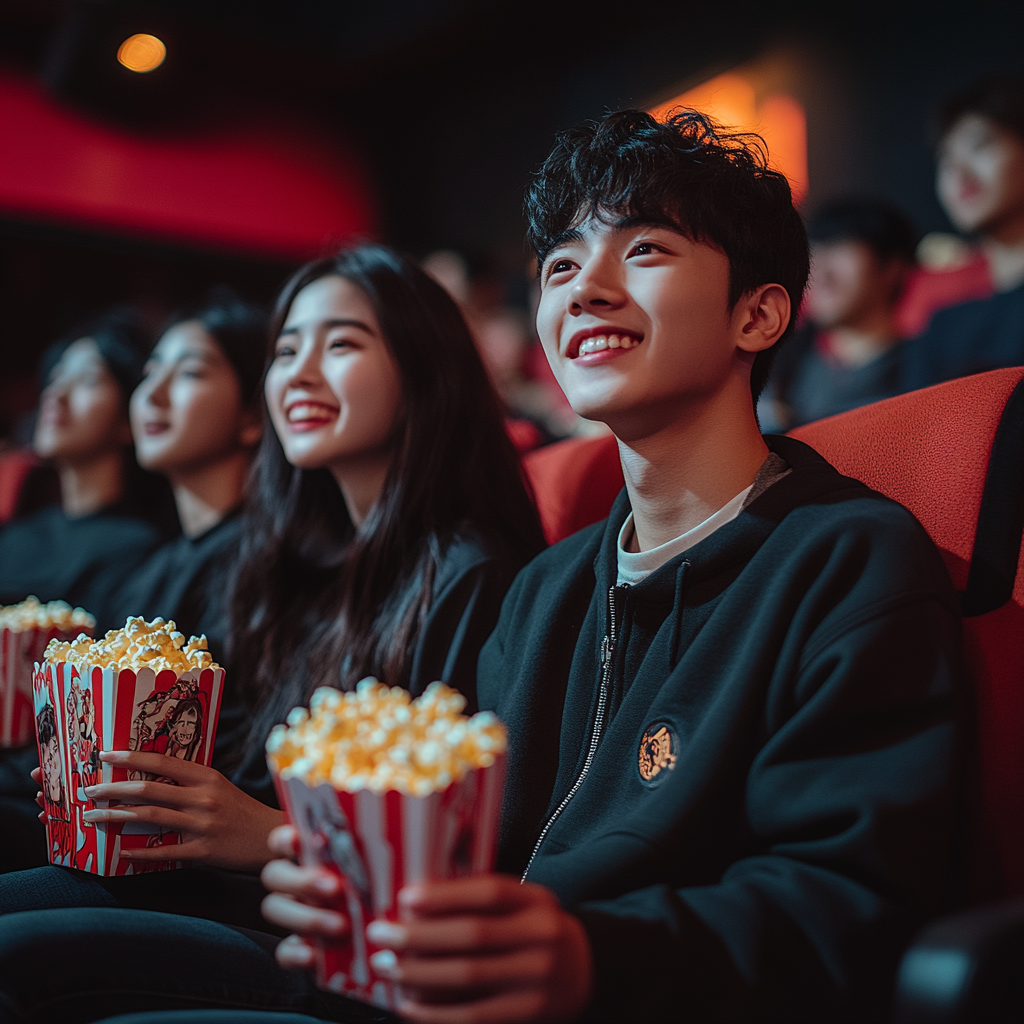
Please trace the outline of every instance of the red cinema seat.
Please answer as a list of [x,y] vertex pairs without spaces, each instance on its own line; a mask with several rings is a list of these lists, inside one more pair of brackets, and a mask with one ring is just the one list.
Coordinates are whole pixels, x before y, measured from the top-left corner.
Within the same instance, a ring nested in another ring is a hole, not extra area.
[[1023,368],[1010,368],[967,377],[891,399],[798,428],[791,434],[814,448],[839,469],[907,506],[921,521],[941,551],[955,585],[964,595],[965,653],[977,700],[979,754],[981,759],[983,832],[979,852],[992,895],[1024,894],[1024,567],[1019,520],[1013,536],[1003,536],[995,522],[977,531],[984,498],[1003,506],[1013,495],[999,498],[997,485],[1016,491],[1018,503],[1024,471],[1020,457],[990,474],[989,467],[997,432],[1010,433],[1012,416],[1024,417]]
[[624,485],[616,440],[610,434],[595,438],[575,438],[553,444],[533,451],[524,456],[523,465],[533,489],[545,535],[549,543],[553,544],[607,516],[616,497]]
[[968,885],[973,901],[1003,896],[1002,902],[974,908],[931,924],[919,935],[901,962],[893,1014],[897,1024],[950,1024],[1024,1020],[1024,784],[1024,368],[1011,368],[963,378],[807,425],[792,432],[844,472],[903,503],[919,518],[941,551],[962,600],[966,665],[975,691],[977,740],[981,787],[978,822],[969,835],[971,870]]

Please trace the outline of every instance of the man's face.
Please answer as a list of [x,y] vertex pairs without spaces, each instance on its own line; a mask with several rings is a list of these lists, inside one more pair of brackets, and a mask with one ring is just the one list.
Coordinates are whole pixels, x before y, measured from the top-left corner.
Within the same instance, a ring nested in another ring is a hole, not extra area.
[[574,410],[585,418],[604,421],[621,437],[657,429],[663,423],[678,419],[684,407],[716,393],[733,373],[748,374],[752,358],[736,351],[729,299],[730,266],[725,254],[709,245],[693,242],[669,227],[590,219],[548,255],[541,269],[541,293],[536,326],[552,370]]
[[939,149],[937,167],[937,194],[951,221],[961,232],[994,231],[1004,220],[1020,216],[1024,208],[1024,139],[981,115],[968,114],[955,123],[943,138]]
[[807,310],[812,321],[820,328],[829,329],[846,326],[855,326],[866,317],[892,308],[898,289],[899,272],[904,268],[891,266],[893,261],[883,264],[872,249],[865,242],[853,239],[813,244],[811,254],[811,274],[808,285]]

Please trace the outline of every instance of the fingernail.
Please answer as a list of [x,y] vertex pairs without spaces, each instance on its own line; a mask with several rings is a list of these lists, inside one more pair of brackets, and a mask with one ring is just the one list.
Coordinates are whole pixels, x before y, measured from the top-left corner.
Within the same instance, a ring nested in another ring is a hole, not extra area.
[[323,919],[326,929],[336,934],[340,934],[347,930],[347,922],[345,916],[329,911],[323,911],[324,916]]
[[332,894],[336,892],[338,888],[338,879],[332,875],[324,875],[317,878],[316,883],[317,890],[326,894]]
[[103,820],[103,812],[98,810],[86,810],[82,815],[84,820],[89,821],[99,821]]
[[422,887],[418,885],[410,885],[402,889],[399,893],[399,902],[405,906],[414,906],[421,900],[422,894]]
[[97,786],[88,786],[84,788],[84,792],[86,796],[91,798],[98,788]]
[[391,980],[400,980],[401,974],[398,965],[397,957],[393,951],[385,949],[374,953],[370,958],[370,965],[378,975]]
[[379,920],[371,922],[367,927],[366,932],[367,938],[376,945],[402,948],[407,940],[407,929],[401,926],[388,921]]
[[101,751],[98,758],[102,761],[108,761],[113,759],[115,752],[109,751]]

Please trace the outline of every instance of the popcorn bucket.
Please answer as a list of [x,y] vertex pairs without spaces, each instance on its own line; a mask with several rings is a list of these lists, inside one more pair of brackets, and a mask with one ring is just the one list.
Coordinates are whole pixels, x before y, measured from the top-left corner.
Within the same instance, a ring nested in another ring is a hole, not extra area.
[[73,610],[62,601],[44,605],[33,597],[19,604],[0,609],[0,748],[26,747],[34,737],[32,683],[34,663],[42,660],[44,651],[50,639],[71,640],[83,633],[91,635],[94,619],[80,609]]
[[490,712],[464,717],[465,698],[442,683],[431,683],[419,698],[371,679],[362,680],[350,694],[323,687],[313,694],[309,712],[297,707],[288,715],[288,726],[276,726],[267,741],[268,761],[282,806],[298,833],[301,864],[326,868],[341,878],[342,890],[336,907],[350,918],[350,935],[340,940],[316,939],[317,983],[321,988],[393,1010],[397,1004],[394,983],[375,975],[369,959],[378,949],[367,940],[365,927],[375,919],[397,920],[397,893],[408,884],[485,873],[493,868],[504,783],[506,728]]
[[442,791],[416,797],[401,792],[339,791],[327,782],[313,788],[299,778],[275,779],[282,806],[299,834],[301,864],[324,867],[341,877],[344,890],[338,908],[347,913],[351,926],[350,939],[316,941],[316,981],[321,988],[390,1009],[396,1008],[397,994],[393,983],[375,975],[368,959],[379,949],[366,939],[365,927],[375,919],[397,920],[397,894],[403,886],[419,881],[449,879],[493,870],[506,760],[501,754],[490,767],[474,769]]
[[100,750],[132,750],[157,752],[206,765],[211,762],[224,673],[220,667],[183,672],[121,669],[111,667],[38,662],[31,681],[37,739],[42,770],[49,862],[107,876],[163,870],[182,866],[179,861],[136,863],[121,858],[122,850],[179,844],[182,835],[150,824],[126,822],[93,823],[83,820],[84,811],[111,806],[110,802],[88,800],[83,789],[92,785],[154,776],[99,762]]

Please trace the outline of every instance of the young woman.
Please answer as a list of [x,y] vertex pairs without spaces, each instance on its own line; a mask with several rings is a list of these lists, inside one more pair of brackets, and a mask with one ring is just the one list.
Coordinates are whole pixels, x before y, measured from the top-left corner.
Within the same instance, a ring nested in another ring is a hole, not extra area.
[[60,599],[82,606],[98,617],[98,627],[108,628],[106,602],[120,578],[161,540],[146,495],[139,494],[141,477],[134,461],[127,400],[140,377],[146,351],[146,337],[127,312],[110,312],[50,348],[43,357],[40,408],[33,440],[34,452],[55,470],[59,483],[59,501],[19,518],[0,530],[0,604],[16,603],[32,593],[44,601]]
[[[102,760],[166,777],[178,783],[120,783],[89,790],[98,800],[130,798],[134,806],[92,812],[93,819],[142,822],[184,832],[183,845],[138,851],[135,860],[199,859],[208,865],[254,872],[268,860],[267,835],[284,817],[240,788],[272,800],[261,764],[266,731],[321,683],[347,688],[369,673],[418,693],[438,677],[464,689],[472,702],[476,659],[515,571],[543,546],[541,530],[502,422],[501,411],[461,315],[446,292],[411,262],[381,247],[364,246],[304,267],[286,287],[276,310],[265,390],[270,426],[264,433],[244,523],[244,546],[235,589],[231,667],[246,692],[252,725],[235,750],[233,781],[214,769],[155,753],[104,752]],[[106,880],[56,878],[49,868],[50,896],[41,894],[41,876],[0,879],[0,911],[39,910],[0,918],[0,947],[13,951],[41,939],[56,958],[64,936],[125,944],[168,942],[166,956],[124,960],[104,983],[156,994],[152,1006],[167,1005],[154,975],[171,959],[190,984],[174,1005],[318,1009],[346,1002],[312,992],[305,980],[273,966],[270,935],[239,948],[238,933],[213,923],[217,895],[204,885],[201,900],[182,878],[200,874],[181,870],[113,882],[144,883],[154,897],[147,903]],[[46,998],[75,1001],[94,982],[73,969]],[[39,997],[0,964],[6,995],[27,1012]],[[51,908],[113,905],[197,914],[169,925],[163,915]],[[132,995],[135,1008],[147,1008],[144,997]],[[82,895],[88,884],[105,898]],[[111,1006],[99,1001],[96,1018]],[[221,917],[240,924],[240,914]]]
[[267,322],[264,312],[225,293],[190,313],[178,314],[160,338],[146,363],[144,376],[131,397],[131,422],[138,462],[147,469],[166,477],[172,488],[182,534],[152,554],[116,596],[120,626],[128,615],[174,619],[185,635],[206,633],[215,657],[224,660],[228,580],[239,542],[239,516],[244,484],[261,431],[260,389]]

